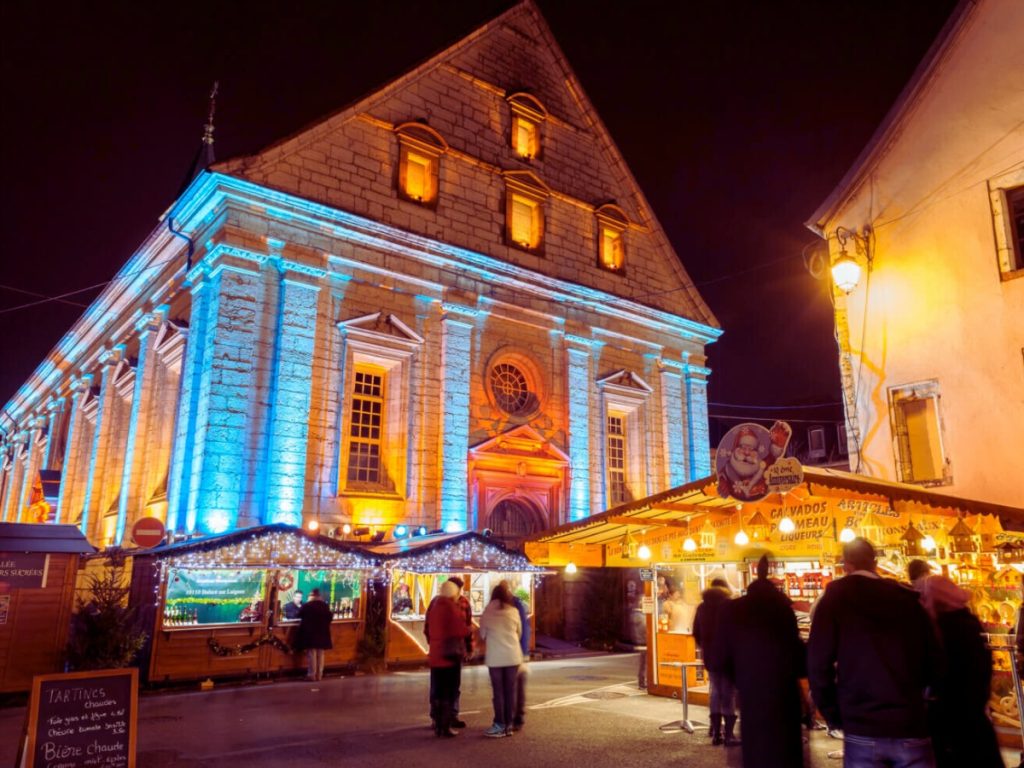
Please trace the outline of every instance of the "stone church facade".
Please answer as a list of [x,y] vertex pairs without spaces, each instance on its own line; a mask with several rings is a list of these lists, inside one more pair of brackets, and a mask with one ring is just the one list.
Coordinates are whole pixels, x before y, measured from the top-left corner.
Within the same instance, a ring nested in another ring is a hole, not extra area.
[[396,526],[490,530],[510,540],[709,474],[705,347],[721,334],[536,8],[527,0],[386,87],[258,154],[217,164],[200,174],[108,287],[3,410],[1,518],[78,523],[96,545],[124,543],[135,519],[155,515],[177,532],[207,534],[274,522],[393,535]]

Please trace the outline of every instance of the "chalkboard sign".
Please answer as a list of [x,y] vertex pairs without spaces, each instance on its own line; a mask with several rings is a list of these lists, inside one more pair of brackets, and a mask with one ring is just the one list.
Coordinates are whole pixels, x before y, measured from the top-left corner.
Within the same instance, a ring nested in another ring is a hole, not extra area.
[[117,669],[34,676],[28,715],[28,731],[21,765],[31,768],[134,768],[136,761],[136,730],[138,674],[136,669]]

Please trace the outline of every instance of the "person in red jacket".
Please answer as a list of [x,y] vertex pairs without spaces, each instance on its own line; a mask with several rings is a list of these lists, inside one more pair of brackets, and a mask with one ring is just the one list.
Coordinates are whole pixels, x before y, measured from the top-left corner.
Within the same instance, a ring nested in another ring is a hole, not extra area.
[[450,738],[458,734],[452,727],[455,716],[456,699],[467,637],[470,632],[463,612],[457,602],[460,590],[454,582],[448,581],[441,585],[441,593],[432,603],[426,619],[425,631],[429,639],[428,664],[430,668],[431,706],[431,716],[434,722],[435,732],[438,737]]

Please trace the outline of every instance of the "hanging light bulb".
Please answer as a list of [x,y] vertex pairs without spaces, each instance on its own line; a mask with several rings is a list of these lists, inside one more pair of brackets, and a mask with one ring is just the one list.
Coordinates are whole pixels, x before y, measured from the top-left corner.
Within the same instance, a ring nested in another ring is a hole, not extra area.
[[785,534],[792,533],[796,527],[794,521],[788,516],[784,516],[779,523],[779,531]]
[[573,574],[577,572],[577,567],[573,561],[569,561],[566,565],[564,569],[565,573]]
[[931,552],[935,551],[936,547],[936,542],[934,538],[930,535],[925,535],[920,543],[923,550],[927,552]]
[[308,522],[307,527],[309,531],[314,532],[319,529],[319,521],[313,519]]
[[697,545],[695,540],[691,537],[687,537],[683,544],[683,549],[688,552],[692,552],[697,549]]
[[851,542],[856,538],[856,534],[852,528],[844,527],[840,533],[839,538],[840,542],[845,543]]
[[342,533],[347,536],[347,535],[351,534],[352,530],[352,526],[346,522],[342,527]]
[[640,559],[645,560],[649,560],[651,557],[651,552],[648,546],[644,544],[639,546],[637,551],[637,555]]
[[744,530],[740,529],[735,535],[734,539],[734,543],[739,546],[744,546],[748,545],[750,540],[747,534]]

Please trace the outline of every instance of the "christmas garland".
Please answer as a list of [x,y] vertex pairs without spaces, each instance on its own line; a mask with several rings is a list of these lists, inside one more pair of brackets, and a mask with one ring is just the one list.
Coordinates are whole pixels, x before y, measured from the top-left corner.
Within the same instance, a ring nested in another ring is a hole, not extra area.
[[265,644],[269,644],[281,652],[288,654],[294,653],[293,649],[281,639],[271,633],[267,633],[252,642],[243,645],[227,646],[222,645],[213,637],[208,638],[207,643],[210,649],[215,655],[223,657],[240,655],[248,653]]

